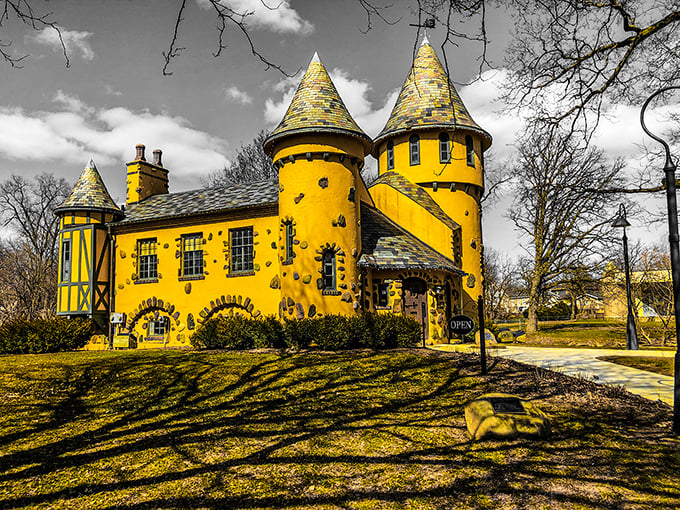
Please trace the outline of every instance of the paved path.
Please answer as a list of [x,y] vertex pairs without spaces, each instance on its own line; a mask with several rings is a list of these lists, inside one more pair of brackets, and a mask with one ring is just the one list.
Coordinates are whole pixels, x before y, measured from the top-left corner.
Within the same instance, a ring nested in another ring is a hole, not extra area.
[[[502,357],[556,371],[572,376],[586,378],[600,384],[622,385],[630,392],[652,400],[660,400],[673,406],[673,391],[674,381],[673,377],[665,376],[612,363],[598,360],[598,357],[614,355],[651,356],[673,357],[675,353],[671,351],[651,350],[631,351],[612,349],[588,349],[529,347],[510,345],[503,348],[489,347],[486,352],[491,356]],[[479,347],[466,345],[435,345],[434,349],[450,351],[479,352]]]

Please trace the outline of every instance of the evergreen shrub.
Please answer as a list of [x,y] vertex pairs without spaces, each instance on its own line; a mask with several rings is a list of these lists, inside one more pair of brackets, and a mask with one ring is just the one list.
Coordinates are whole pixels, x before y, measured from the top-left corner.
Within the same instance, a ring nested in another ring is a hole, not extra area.
[[12,354],[37,353],[49,353],[81,349],[86,345],[94,331],[93,322],[89,319],[71,319],[60,317],[54,317],[45,319],[19,319],[3,323],[0,327],[0,353]]
[[226,318],[218,317],[207,320],[198,328],[191,338],[192,345],[199,349],[220,349],[289,348],[304,349],[314,345],[319,349],[332,351],[361,348],[384,349],[415,346],[421,341],[421,331],[419,323],[414,318],[391,314],[376,314],[364,313],[348,317],[331,314],[316,318],[307,318],[298,320],[286,319],[282,322],[271,316],[264,319],[249,319],[241,317]]

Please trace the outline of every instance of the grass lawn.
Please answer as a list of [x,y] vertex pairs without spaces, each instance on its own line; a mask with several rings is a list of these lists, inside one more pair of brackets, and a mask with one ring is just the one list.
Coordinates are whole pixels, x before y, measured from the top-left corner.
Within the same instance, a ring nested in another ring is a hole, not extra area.
[[[626,348],[626,322],[592,320],[582,320],[568,321],[539,322],[539,331],[535,334],[522,336],[517,339],[519,343],[535,346],[556,347],[606,348]],[[654,349],[665,348],[672,349],[675,344],[675,338],[668,340],[667,345],[663,346],[662,335],[663,328],[660,323],[646,322],[638,327],[638,336],[641,349],[649,348]],[[643,328],[649,339],[642,334]]]
[[[52,355],[0,356],[0,508],[280,508],[351,509],[548,508],[680,508],[680,441],[669,437],[671,408],[612,388],[499,359],[487,376],[479,377],[477,359],[471,355],[413,350],[378,353],[213,353],[182,351],[71,353]],[[465,430],[463,403],[490,390],[508,392],[533,400],[552,417],[553,435],[549,439],[471,442]]]
[[598,358],[598,359],[650,372],[673,377],[674,375],[674,358],[658,357],[632,356],[606,356]]

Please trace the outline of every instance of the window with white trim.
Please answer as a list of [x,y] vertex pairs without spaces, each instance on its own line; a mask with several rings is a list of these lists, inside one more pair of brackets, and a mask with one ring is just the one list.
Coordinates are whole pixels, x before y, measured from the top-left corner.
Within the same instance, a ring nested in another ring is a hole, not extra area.
[[157,266],[158,262],[157,253],[157,242],[155,238],[151,239],[138,240],[137,253],[138,251],[138,277],[139,281],[157,280]]
[[182,236],[182,277],[203,276],[203,235],[199,233],[200,234],[190,234]]
[[249,272],[253,271],[253,227],[246,227],[244,228],[234,229],[230,230],[230,248],[231,262],[230,269],[231,273]]
[[419,136],[415,134],[410,136],[409,141],[410,165],[416,165],[420,164],[420,140]]

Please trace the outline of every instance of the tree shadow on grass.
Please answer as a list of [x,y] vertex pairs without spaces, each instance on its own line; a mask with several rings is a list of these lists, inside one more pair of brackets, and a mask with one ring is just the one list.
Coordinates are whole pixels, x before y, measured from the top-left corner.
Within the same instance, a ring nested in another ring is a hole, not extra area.
[[[14,432],[0,437],[0,443],[9,447],[0,458],[0,508],[42,505],[69,507],[212,508],[283,508],[293,506],[348,507],[362,502],[376,507],[413,504],[436,508],[473,507],[491,502],[513,506],[586,506],[590,508],[618,508],[645,500],[658,502],[657,507],[680,501],[678,488],[668,484],[674,469],[680,467],[677,445],[653,447],[639,439],[616,433],[616,426],[630,425],[630,410],[616,408],[615,399],[594,388],[564,382],[564,376],[535,373],[518,363],[494,360],[494,369],[484,378],[478,376],[478,359],[466,355],[400,351],[381,353],[359,351],[344,353],[246,353],[142,352],[91,358],[89,362],[75,363],[54,374],[53,387],[65,388],[42,408],[49,416],[38,425],[25,424],[31,435]],[[551,440],[473,443],[466,437],[462,406],[468,400],[488,391],[506,391],[539,401],[558,420]],[[638,432],[653,440],[653,421],[667,417],[667,409],[648,410]],[[586,399],[595,391],[601,400],[595,410]],[[45,370],[50,371],[50,357],[45,357]]]

